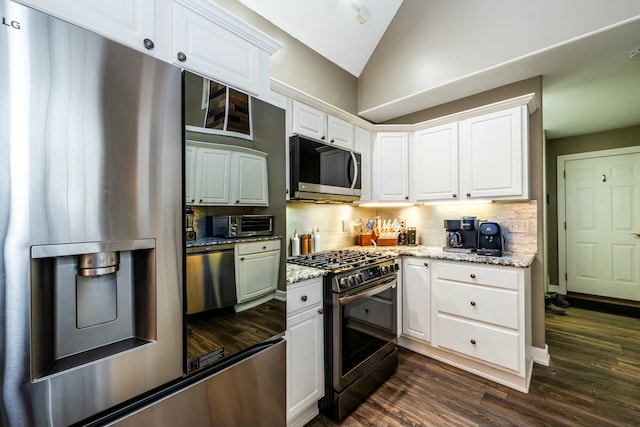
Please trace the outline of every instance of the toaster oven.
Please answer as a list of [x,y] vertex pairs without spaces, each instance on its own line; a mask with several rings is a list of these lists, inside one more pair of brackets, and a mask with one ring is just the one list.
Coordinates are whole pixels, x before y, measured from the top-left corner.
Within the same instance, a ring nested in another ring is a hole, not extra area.
[[266,236],[273,235],[274,231],[274,215],[225,215],[223,216],[217,216],[209,217],[211,233],[214,237],[234,238],[239,237]]

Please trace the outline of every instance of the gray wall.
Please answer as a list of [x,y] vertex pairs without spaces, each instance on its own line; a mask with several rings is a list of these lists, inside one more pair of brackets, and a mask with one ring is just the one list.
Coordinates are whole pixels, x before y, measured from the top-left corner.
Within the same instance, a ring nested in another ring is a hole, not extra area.
[[[283,44],[283,48],[274,54],[271,58],[271,77],[330,104],[351,114],[357,115],[357,81],[356,77],[324,58],[246,7],[237,0],[214,0],[214,2]],[[327,23],[327,31],[330,31],[330,23]]]
[[545,339],[544,308],[545,310],[544,295],[545,290],[543,261],[544,256],[543,213],[543,202],[544,198],[543,185],[543,149],[542,106],[542,77],[538,76],[445,104],[398,118],[385,123],[415,123],[436,118],[525,94],[534,93],[540,106],[530,117],[529,130],[530,188],[530,200],[537,200],[537,254],[532,267],[532,342],[535,347],[544,348],[546,344]]
[[[596,31],[640,14],[640,3],[636,0],[619,0],[608,2],[597,0],[563,1],[551,0],[521,1],[488,0],[479,1],[459,0],[404,0],[359,78],[358,85],[358,111],[364,111],[424,91],[430,91],[433,96],[444,96],[438,88],[446,87],[446,92],[470,94],[488,88],[477,73]],[[493,72],[492,81],[499,78],[506,84],[516,79],[527,77],[526,70],[514,67],[501,73]],[[633,49],[638,40],[634,39],[628,49]]]
[[615,130],[571,137],[546,140],[546,175],[548,199],[549,203],[547,214],[548,236],[547,234],[548,252],[547,257],[549,278],[551,284],[559,284],[558,257],[558,235],[557,212],[558,207],[557,192],[557,156],[603,150],[640,145],[640,126],[635,126]]

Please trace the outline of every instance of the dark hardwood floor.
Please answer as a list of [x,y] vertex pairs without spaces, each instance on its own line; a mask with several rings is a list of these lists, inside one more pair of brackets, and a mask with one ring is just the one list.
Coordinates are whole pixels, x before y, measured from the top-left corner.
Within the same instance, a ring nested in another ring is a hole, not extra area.
[[401,350],[398,371],[340,424],[334,422],[320,415],[308,423],[306,427],[349,426],[628,426],[640,426],[640,319],[620,316],[570,307],[565,315],[546,314],[546,339],[551,357],[550,367],[535,365],[529,394],[525,394],[407,350]]

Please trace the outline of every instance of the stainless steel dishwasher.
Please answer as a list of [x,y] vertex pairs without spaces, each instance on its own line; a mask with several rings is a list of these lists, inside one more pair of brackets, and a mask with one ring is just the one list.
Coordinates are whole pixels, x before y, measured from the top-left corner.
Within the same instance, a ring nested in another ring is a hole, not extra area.
[[203,246],[187,248],[186,253],[187,314],[192,314],[208,310],[232,306],[237,302],[235,269],[234,264],[234,244],[220,245]]

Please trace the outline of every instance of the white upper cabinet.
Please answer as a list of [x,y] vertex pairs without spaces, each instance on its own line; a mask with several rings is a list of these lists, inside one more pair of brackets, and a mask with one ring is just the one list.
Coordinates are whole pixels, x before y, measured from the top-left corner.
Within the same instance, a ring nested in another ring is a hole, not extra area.
[[222,206],[226,205],[247,206],[268,206],[268,179],[266,154],[255,150],[214,144],[189,141],[186,146],[185,155],[185,197],[187,205],[203,205]]
[[379,132],[376,137],[374,148],[374,167],[375,172],[373,177],[375,198],[378,201],[405,202],[409,200],[409,187],[408,168],[409,162],[408,151],[409,141],[407,132]]
[[[196,12],[180,4],[173,2],[173,38],[172,42],[173,52],[172,62],[187,69],[246,91],[255,96],[265,95],[265,86],[268,90],[266,94],[270,97],[268,64],[269,55],[258,47],[217,24],[207,16]],[[265,64],[267,72],[263,71]]]
[[293,133],[299,134],[320,140],[325,141],[327,140],[327,113],[314,108],[293,99],[292,109],[293,107]]
[[460,184],[466,198],[508,198],[527,199],[529,194],[528,171],[528,118],[526,105],[466,119],[460,122]]
[[194,204],[196,199],[195,198],[195,186],[196,152],[196,148],[192,146],[187,145],[185,148],[185,201],[186,204]]
[[354,150],[354,125],[348,122],[328,114],[322,111],[295,100],[293,100],[292,108],[293,112],[292,116],[293,122],[293,133],[305,136],[319,140],[329,144],[334,144],[350,150]]
[[267,163],[265,155],[242,152],[235,152],[232,167],[235,168],[232,172],[232,188],[235,188],[235,199],[233,203],[239,205],[264,206],[268,206],[268,191],[267,168]]
[[372,187],[372,133],[360,127],[355,127],[355,151],[361,154],[361,167],[360,171],[361,177],[361,195],[360,202],[369,202],[373,200]]
[[135,49],[147,52],[154,57],[156,53],[156,11],[163,6],[156,6],[155,0],[116,0],[106,1],[84,0],[19,0],[19,2],[102,35],[110,39]]
[[350,150],[354,150],[354,135],[355,137],[354,125],[341,119],[329,115],[327,118],[328,136],[328,142]]
[[425,202],[435,200],[458,199],[458,123],[451,123],[415,132],[412,142],[412,172],[411,179],[412,199],[416,202]]

